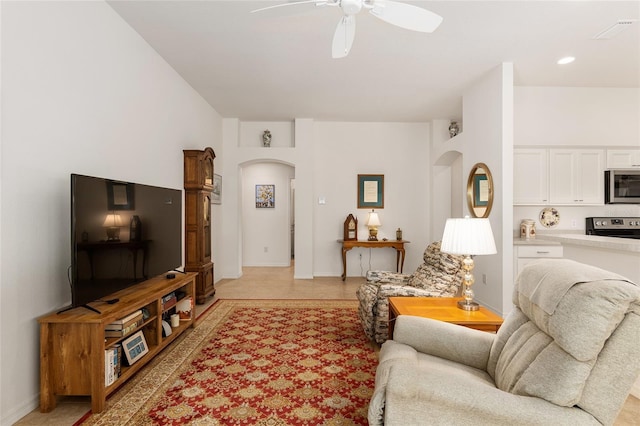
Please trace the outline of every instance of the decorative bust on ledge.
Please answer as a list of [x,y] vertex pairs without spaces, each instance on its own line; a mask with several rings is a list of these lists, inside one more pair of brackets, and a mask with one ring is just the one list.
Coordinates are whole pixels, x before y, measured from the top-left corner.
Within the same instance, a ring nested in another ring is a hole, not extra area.
[[268,129],[264,131],[262,136],[263,144],[264,147],[270,147],[271,141],[271,137],[272,137],[270,132]]

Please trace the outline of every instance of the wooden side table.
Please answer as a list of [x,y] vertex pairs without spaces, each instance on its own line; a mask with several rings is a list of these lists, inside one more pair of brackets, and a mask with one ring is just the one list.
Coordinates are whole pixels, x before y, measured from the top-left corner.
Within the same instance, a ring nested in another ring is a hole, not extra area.
[[416,297],[389,297],[389,339],[393,339],[393,333],[396,317],[399,315],[409,315],[433,319],[451,323],[483,331],[492,332],[497,332],[502,324],[504,320],[499,316],[486,308],[481,306],[479,310],[475,311],[467,311],[457,308],[457,302],[462,298]]

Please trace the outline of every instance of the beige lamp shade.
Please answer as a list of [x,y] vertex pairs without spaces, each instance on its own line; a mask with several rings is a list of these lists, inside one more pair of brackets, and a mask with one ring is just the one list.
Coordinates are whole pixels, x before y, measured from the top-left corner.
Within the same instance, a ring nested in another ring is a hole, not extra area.
[[370,212],[368,217],[367,219],[366,226],[371,227],[377,227],[381,226],[381,223],[378,215],[376,212],[372,211],[373,212]]
[[103,227],[120,227],[124,224],[122,224],[121,216],[117,214],[108,214],[105,219],[104,224],[103,222]]
[[462,255],[485,255],[496,254],[497,252],[489,219],[485,218],[453,218],[447,219],[443,235],[441,246],[441,251],[446,253]]

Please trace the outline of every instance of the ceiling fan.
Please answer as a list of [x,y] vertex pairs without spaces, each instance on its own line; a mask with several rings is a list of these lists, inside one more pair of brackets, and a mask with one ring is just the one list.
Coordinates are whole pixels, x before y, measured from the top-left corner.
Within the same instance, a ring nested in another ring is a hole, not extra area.
[[254,10],[251,13],[282,7],[303,4],[313,4],[318,7],[336,6],[341,8],[343,15],[337,26],[332,43],[332,58],[341,58],[347,56],[353,43],[355,35],[355,15],[363,9],[367,9],[369,13],[385,22],[410,30],[429,33],[433,32],[443,21],[442,17],[428,10],[415,6],[391,0],[302,0],[270,6]]

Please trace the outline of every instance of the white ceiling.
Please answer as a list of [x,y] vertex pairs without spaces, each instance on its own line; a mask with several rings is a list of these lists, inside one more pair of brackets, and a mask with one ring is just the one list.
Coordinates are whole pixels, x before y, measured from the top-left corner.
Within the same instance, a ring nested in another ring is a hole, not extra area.
[[[290,1],[207,0],[203,1],[127,1],[108,2],[152,47],[224,117],[234,117],[249,121],[277,121],[298,118],[345,121],[426,121],[436,118],[455,119],[461,116],[463,90],[486,72],[504,62],[513,62],[516,86],[640,87],[640,21],[611,40],[592,40],[594,35],[622,19],[640,19],[640,1],[405,1],[437,13],[445,19],[433,34],[408,31],[383,22],[363,11],[358,14],[356,36],[350,54],[344,59],[331,59],[331,40],[341,14],[339,8],[308,5],[289,6],[251,14],[251,10]],[[576,56],[576,62],[560,67],[555,61],[567,55]]]

